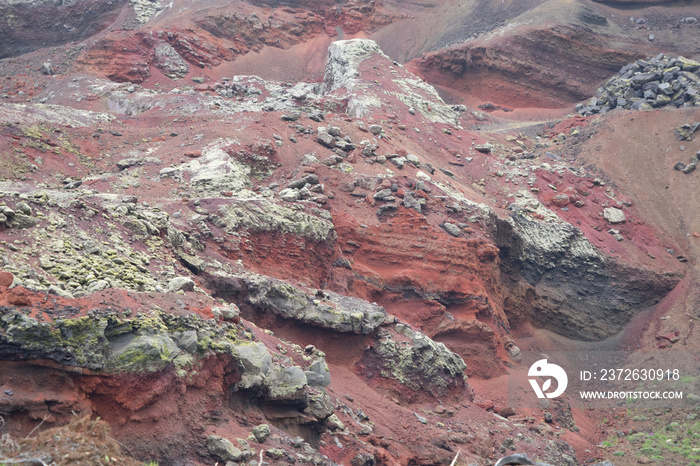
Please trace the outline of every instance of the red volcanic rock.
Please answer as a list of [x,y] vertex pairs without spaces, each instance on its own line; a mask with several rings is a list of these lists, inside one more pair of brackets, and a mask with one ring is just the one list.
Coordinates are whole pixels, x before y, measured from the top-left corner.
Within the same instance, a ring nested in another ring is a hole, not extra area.
[[232,41],[234,53],[241,54],[252,50],[259,51],[264,45],[285,49],[303,41],[311,39],[323,31],[323,18],[309,11],[300,14],[296,14],[288,9],[278,9],[252,12],[248,14],[237,5],[236,10],[232,11],[220,9],[202,18],[195,20],[195,24],[214,36]]
[[479,401],[474,401],[474,404],[485,410],[490,410],[494,409],[495,405],[494,401],[488,400],[477,400]]
[[676,331],[669,332],[665,334],[657,335],[656,334],[656,339],[659,340],[666,340],[670,342],[671,343],[675,343],[679,341],[680,341],[680,332],[676,330]]
[[494,408],[494,412],[499,415],[507,418],[516,414],[515,410],[512,408],[507,406],[503,407],[501,406],[497,406]]
[[8,303],[12,305],[19,306],[27,306],[31,304],[31,301],[26,291],[26,290],[18,288],[14,288],[9,290],[8,297]]
[[76,62],[83,71],[88,72],[93,70],[116,82],[124,82],[141,83],[150,76],[150,67],[149,58],[152,54],[152,48],[156,45],[151,36],[141,33],[125,33],[115,34],[111,37],[102,39],[93,45],[88,51],[81,55]]
[[559,207],[565,207],[571,203],[571,201],[568,195],[563,193],[559,193],[554,196],[552,200],[553,204]]
[[[157,35],[138,31],[120,31],[98,41],[76,60],[80,70],[87,72],[92,70],[116,82],[142,83],[151,76],[150,69],[152,65],[159,65],[156,61],[156,49],[159,45],[168,44],[174,49],[181,60],[200,68],[216,66],[227,60],[234,59],[234,53],[229,49],[217,43],[218,40],[202,29],[196,32],[173,30],[159,31]],[[207,86],[199,90],[210,90]]]
[[330,9],[326,12],[327,33],[331,34],[335,34],[333,27],[337,26],[341,27],[343,32],[349,34],[356,34],[360,32],[373,32],[401,18],[402,16],[388,12],[382,8],[383,6],[381,1],[367,3],[355,2],[347,2]]
[[0,287],[9,287],[13,283],[14,277],[12,273],[8,272],[0,272]]
[[194,150],[196,151],[191,151],[185,152],[185,156],[193,158],[197,158],[201,156],[202,154],[202,152],[198,150]]

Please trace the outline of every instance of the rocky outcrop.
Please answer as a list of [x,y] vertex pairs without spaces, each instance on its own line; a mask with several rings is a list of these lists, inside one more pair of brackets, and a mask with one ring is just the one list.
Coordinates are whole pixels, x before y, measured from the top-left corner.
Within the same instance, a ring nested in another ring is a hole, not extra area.
[[196,20],[196,24],[217,37],[224,38],[230,40],[237,54],[242,54],[251,50],[258,51],[264,46],[268,46],[286,49],[301,42],[309,40],[323,31],[323,18],[311,10],[295,12],[277,8],[266,14],[260,12],[246,14],[237,10],[220,12],[215,13]]
[[0,356],[5,360],[50,359],[64,365],[78,367],[106,373],[160,371],[172,363],[179,369],[191,364],[194,357],[201,357],[209,351],[236,353],[236,347],[241,343],[227,334],[236,328],[225,323],[222,327],[194,317],[174,318],[170,315],[159,313],[130,319],[111,312],[96,311],[93,315],[72,319],[57,319],[52,322],[40,322],[15,310],[5,308],[0,323]]
[[367,39],[353,39],[333,42],[329,48],[323,83],[320,87],[319,94],[330,94],[342,89],[347,93],[347,113],[357,118],[368,116],[372,111],[381,107],[381,102],[387,98],[376,89],[376,82],[360,78],[359,70],[363,63],[371,61],[401,68],[401,73],[391,78],[390,85],[384,86],[384,93],[392,92],[399,101],[414,113],[418,111],[431,121],[456,125],[460,112],[467,109],[460,106],[447,106],[433,87],[406,70],[396,62],[391,62],[374,41]]
[[437,397],[446,395],[451,389],[464,389],[466,377],[464,373],[467,366],[460,356],[450,351],[443,343],[437,343],[423,334],[412,329],[406,325],[398,323],[375,333],[372,344],[365,352],[361,361],[363,376],[370,377],[376,375],[396,382],[416,392],[427,392]]
[[341,27],[343,33],[354,34],[361,32],[371,33],[403,17],[402,16],[384,9],[382,0],[350,0],[327,10],[325,18],[328,25]]
[[330,291],[312,290],[305,292],[287,283],[266,277],[253,275],[238,277],[211,277],[210,279],[221,295],[227,299],[236,300],[239,305],[248,304],[257,313],[270,313],[284,319],[294,320],[309,325],[345,333],[368,334],[372,332],[387,320],[386,311],[381,307],[360,299],[341,295]]
[[328,58],[325,71],[323,85],[321,89],[321,93],[328,93],[340,88],[345,87],[351,92],[355,89],[358,84],[357,78],[359,74],[358,69],[360,63],[374,55],[378,55],[386,59],[390,58],[385,55],[374,41],[366,39],[353,39],[333,42],[330,46],[328,52]]
[[657,303],[677,284],[681,277],[674,274],[666,274],[630,266],[613,258],[602,255],[583,235],[579,229],[568,223],[547,223],[531,220],[516,213],[504,220],[495,219],[495,240],[500,249],[503,273],[516,281],[512,289],[517,308],[506,309],[507,313],[517,314],[525,312],[537,324],[574,339],[585,340],[600,340],[617,334],[630,320],[633,316]]
[[218,43],[217,39],[203,30],[193,31],[174,28],[167,30],[160,30],[153,34],[137,31],[122,31],[97,41],[79,55],[76,61],[78,68],[84,71],[95,71],[115,82],[128,82],[138,84],[143,82],[150,77],[150,68],[152,64],[161,69],[165,75],[174,79],[182,77],[187,73],[190,64],[199,68],[216,66],[227,60],[234,59],[234,52]]
[[680,56],[674,58],[661,54],[656,57],[637,61],[622,67],[616,76],[609,79],[586,104],[580,103],[574,109],[579,113],[586,116],[598,113],[604,113],[614,109],[647,110],[672,105],[676,107],[693,107],[700,106],[700,62]]

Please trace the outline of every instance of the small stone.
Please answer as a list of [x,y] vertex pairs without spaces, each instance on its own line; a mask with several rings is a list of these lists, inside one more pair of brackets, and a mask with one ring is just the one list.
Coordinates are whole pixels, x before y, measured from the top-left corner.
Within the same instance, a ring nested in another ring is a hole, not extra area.
[[340,420],[335,414],[330,415],[326,420],[326,424],[329,430],[334,431],[344,430],[345,428],[344,424]]
[[493,146],[490,144],[479,144],[474,146],[474,149],[478,151],[487,154],[492,152]]
[[553,204],[559,207],[565,207],[570,204],[571,201],[568,195],[563,193],[559,193],[554,196],[552,200]]
[[440,226],[447,232],[451,235],[455,237],[457,237],[461,236],[461,231],[458,226],[449,222],[445,222]]
[[25,215],[30,216],[32,215],[32,210],[30,206],[27,203],[23,202],[18,202],[15,207],[15,210]]
[[224,321],[233,322],[240,322],[240,310],[236,304],[230,302],[229,306],[221,307],[221,313]]
[[0,272],[0,287],[10,287],[14,281],[14,277],[12,273],[8,272]]
[[142,159],[136,158],[129,158],[127,159],[123,159],[117,162],[117,165],[116,163],[118,169],[123,170],[139,164],[142,163]]
[[279,459],[283,457],[284,455],[284,450],[277,448],[273,448],[265,451],[266,456],[268,456],[275,459]]
[[185,291],[193,291],[195,286],[195,282],[191,279],[187,277],[175,277],[168,282],[168,291],[172,292]]
[[296,189],[288,188],[281,191],[280,190],[279,197],[288,202],[292,202],[296,201],[300,199],[300,194],[298,189]]
[[262,443],[268,438],[271,433],[270,428],[268,424],[260,424],[262,425],[255,426],[252,431],[253,434],[258,443]]
[[198,84],[202,84],[205,82],[205,78],[203,77],[192,77],[191,80],[196,83]]
[[380,134],[384,131],[382,127],[380,125],[372,124],[374,125],[369,125],[367,128],[370,133],[375,135],[379,135]]
[[402,157],[395,157],[390,159],[391,163],[395,165],[398,169],[402,169],[404,166],[406,162],[406,158]]
[[406,162],[418,167],[420,166],[420,159],[416,156],[413,154],[407,154],[405,157]]
[[284,121],[298,121],[301,115],[300,112],[290,112],[292,113],[285,114],[280,117]]
[[415,413],[413,413],[416,418],[420,423],[424,424],[428,424],[428,420],[424,417],[414,412]]
[[609,223],[614,224],[626,223],[626,218],[624,212],[620,209],[613,207],[605,208],[603,213],[604,217]]
[[329,148],[334,148],[335,146],[335,138],[327,132],[323,132],[319,130],[317,134],[317,142],[322,145]]
[[54,75],[55,73],[54,69],[51,63],[50,62],[47,62],[43,63],[41,68],[41,72],[46,75]]
[[211,435],[207,439],[207,448],[210,454],[222,461],[240,461],[244,456],[243,452],[235,446],[228,440],[219,436]]
[[104,280],[96,280],[88,284],[86,292],[89,294],[97,292],[102,291],[110,287],[110,283],[108,281]]

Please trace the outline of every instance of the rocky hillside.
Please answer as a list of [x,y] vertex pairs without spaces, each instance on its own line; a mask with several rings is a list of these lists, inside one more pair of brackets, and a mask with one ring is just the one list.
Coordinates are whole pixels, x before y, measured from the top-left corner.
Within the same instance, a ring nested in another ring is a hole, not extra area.
[[[567,398],[528,410],[509,404],[508,375],[522,368],[519,352],[587,348],[664,350],[695,349],[696,256],[700,227],[692,172],[698,162],[697,36],[690,6],[678,4],[678,29],[659,4],[640,8],[644,21],[632,20],[621,6],[571,1],[554,16],[540,14],[554,2],[451,3],[366,0],[301,2],[0,1],[0,122],[0,463],[91,464],[110,456],[122,464],[334,464],[373,465],[491,464],[512,453],[511,464],[632,464],[659,459],[619,436],[620,454],[604,445],[613,434],[654,428],[614,410],[602,412],[573,407]],[[456,24],[463,19],[484,28],[465,35]],[[496,8],[505,20],[479,22]],[[673,410],[664,421],[694,420]],[[653,27],[659,40],[637,41]],[[683,464],[681,452],[662,452]]]

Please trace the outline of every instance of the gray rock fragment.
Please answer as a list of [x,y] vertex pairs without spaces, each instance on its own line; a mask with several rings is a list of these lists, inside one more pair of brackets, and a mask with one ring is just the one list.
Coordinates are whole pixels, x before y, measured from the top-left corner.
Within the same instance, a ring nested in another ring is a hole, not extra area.
[[612,224],[618,224],[626,222],[626,218],[624,212],[620,209],[613,207],[603,209],[603,214],[605,219]]
[[210,435],[207,439],[207,449],[211,455],[222,461],[239,461],[244,458],[244,454],[240,449],[236,447],[228,440],[220,436]]
[[449,222],[444,222],[441,226],[446,232],[455,237],[457,237],[461,236],[461,231],[458,226]]
[[191,279],[187,277],[175,277],[168,282],[168,291],[172,292],[185,291],[193,291],[195,286],[195,282]]

